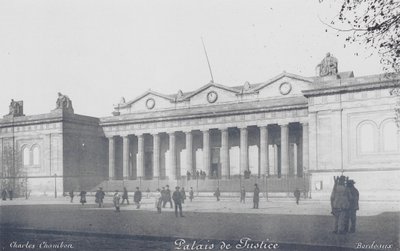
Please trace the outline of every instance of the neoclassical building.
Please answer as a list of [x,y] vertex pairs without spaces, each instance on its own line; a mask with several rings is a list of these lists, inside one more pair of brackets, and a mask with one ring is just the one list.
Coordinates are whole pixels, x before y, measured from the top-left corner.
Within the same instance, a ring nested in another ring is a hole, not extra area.
[[306,77],[284,72],[266,81],[259,83],[245,83],[240,86],[230,86],[211,82],[194,91],[163,94],[150,90],[126,102],[123,97],[110,117],[96,118],[74,114],[72,103],[65,95],[59,94],[56,108],[47,114],[28,116],[22,114],[22,103],[17,103],[21,108],[10,106],[10,114],[0,120],[1,167],[3,186],[17,185],[34,193],[52,193],[81,189],[92,190],[101,185],[106,190],[140,187],[144,190],[154,190],[167,184],[193,187],[199,191],[212,191],[217,187],[226,192],[236,192],[244,185],[250,190],[256,181],[264,192],[289,192],[299,188],[316,196],[329,194],[333,185],[333,176],[344,174],[355,180],[359,189],[372,196],[384,195],[389,200],[399,192],[400,164],[400,136],[396,122],[395,107],[398,97],[391,94],[393,89],[399,86],[400,76],[379,75],[355,77],[352,72],[337,72],[337,60],[335,71],[313,77]]

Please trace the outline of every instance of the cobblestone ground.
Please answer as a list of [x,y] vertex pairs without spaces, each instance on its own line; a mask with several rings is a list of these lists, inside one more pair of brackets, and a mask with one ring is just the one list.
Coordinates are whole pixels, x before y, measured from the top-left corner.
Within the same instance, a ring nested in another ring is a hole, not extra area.
[[[387,250],[396,250],[399,245],[399,216],[398,203],[363,203],[358,218],[358,230],[355,234],[341,235],[331,234],[333,217],[329,213],[329,203],[318,201],[303,201],[297,206],[292,200],[284,200],[272,199],[268,202],[262,201],[259,210],[251,209],[251,203],[241,204],[235,200],[224,198],[218,203],[212,198],[198,198],[192,203],[186,201],[184,205],[184,218],[175,218],[173,210],[167,207],[160,216],[155,211],[153,198],[145,198],[142,207],[138,210],[132,205],[121,207],[121,213],[114,212],[110,199],[107,197],[105,208],[98,208],[93,204],[82,206],[76,203],[69,203],[69,198],[59,198],[55,200],[48,198],[44,200],[14,200],[0,203],[1,228],[2,234],[1,238],[3,250],[8,250],[14,236],[20,240],[60,240],[64,238],[76,244],[77,250],[139,250],[174,250],[174,240],[181,238],[187,239],[189,243],[210,240],[233,240],[233,244],[245,236],[259,241],[268,239],[272,242],[276,242],[280,245],[278,250],[343,250],[357,248],[357,243],[370,244],[374,242],[380,244],[392,244],[393,248]],[[261,250],[248,248],[238,250]],[[221,250],[215,246],[212,250]]]

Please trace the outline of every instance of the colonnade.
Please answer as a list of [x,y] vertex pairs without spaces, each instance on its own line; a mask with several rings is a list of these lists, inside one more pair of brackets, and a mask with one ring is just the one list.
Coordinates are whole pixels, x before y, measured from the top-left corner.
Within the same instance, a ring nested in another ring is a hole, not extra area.
[[[277,175],[276,170],[274,171],[269,169],[269,150],[271,143],[269,137],[269,128],[267,124],[263,126],[258,126],[260,139],[259,140],[259,175]],[[228,128],[219,128],[221,136],[219,165],[220,167],[219,173],[222,178],[230,178],[231,174],[230,166],[229,145],[229,135]],[[280,145],[280,175],[289,175],[289,124],[280,124],[280,142],[277,143]],[[249,145],[248,138],[249,132],[248,127],[238,128],[240,131],[239,149],[240,147],[240,171],[249,170]],[[177,148],[176,137],[177,130],[168,132],[169,144],[169,161],[170,169],[166,176],[170,179],[174,180],[178,178],[177,171],[177,157],[176,152]],[[145,171],[144,154],[145,156],[144,134],[134,134],[137,137],[136,178],[144,177]],[[161,177],[160,162],[161,153],[160,148],[160,133],[152,133],[153,146],[152,150],[153,152],[153,178]],[[129,151],[130,139],[129,135],[122,135],[122,173],[123,179],[129,179],[129,163],[130,153]],[[202,150],[203,165],[201,169],[209,171],[211,163],[210,156],[210,129],[205,130],[201,130],[203,143]],[[186,166],[187,170],[193,170],[193,130],[188,131],[182,131],[185,135],[186,155]],[[115,137],[121,135],[117,135],[108,137],[109,149],[109,179],[115,179],[115,160],[116,156]],[[302,133],[301,137],[302,151],[302,163],[303,167],[308,167],[308,123],[302,123]]]

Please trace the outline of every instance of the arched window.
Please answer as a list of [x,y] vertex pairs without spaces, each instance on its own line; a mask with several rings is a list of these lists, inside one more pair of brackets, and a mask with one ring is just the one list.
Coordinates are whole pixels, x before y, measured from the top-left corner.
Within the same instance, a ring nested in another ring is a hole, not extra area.
[[24,147],[22,151],[22,158],[23,166],[28,166],[30,163],[30,153],[28,148],[26,147]]
[[40,153],[39,148],[38,146],[34,146],[32,149],[32,160],[33,158],[32,164],[36,166],[38,166],[40,162]]
[[358,143],[359,141],[359,149],[360,153],[371,153],[375,151],[375,141],[374,143],[375,135],[375,130],[376,126],[372,123],[367,122],[360,125],[359,128],[358,132],[359,138]]
[[397,128],[394,121],[393,120],[389,120],[389,121],[384,122],[382,126],[382,133],[383,147],[383,151],[387,152],[391,152],[396,151],[398,147],[397,136]]

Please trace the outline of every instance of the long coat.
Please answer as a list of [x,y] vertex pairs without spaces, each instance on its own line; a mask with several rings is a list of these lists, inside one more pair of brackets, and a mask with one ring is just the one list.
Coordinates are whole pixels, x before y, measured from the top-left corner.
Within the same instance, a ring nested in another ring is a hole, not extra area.
[[259,202],[259,195],[260,191],[258,187],[255,187],[254,192],[253,201],[255,202]]
[[142,198],[142,194],[141,191],[135,191],[134,196],[134,202],[140,202]]

